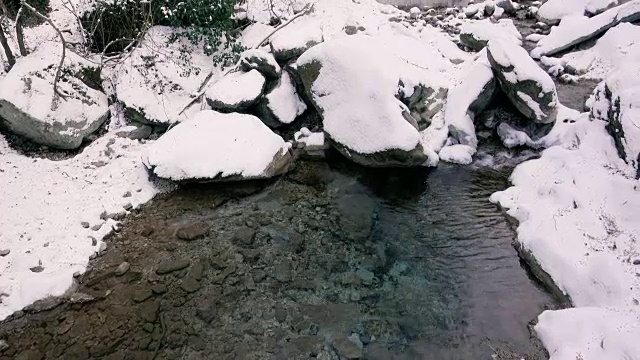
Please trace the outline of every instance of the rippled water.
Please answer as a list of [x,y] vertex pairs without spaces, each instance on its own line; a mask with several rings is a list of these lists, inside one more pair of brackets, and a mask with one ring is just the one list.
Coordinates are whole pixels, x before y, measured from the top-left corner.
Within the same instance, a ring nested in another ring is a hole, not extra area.
[[[399,268],[407,270],[391,282],[391,290],[381,285],[379,306],[375,311],[379,316],[397,319],[409,329],[406,340],[411,351],[398,358],[410,358],[409,353],[416,354],[416,358],[450,359],[471,358],[490,358],[491,348],[506,342],[513,349],[522,353],[537,352],[530,340],[527,324],[552,302],[551,298],[530,279],[521,265],[511,244],[514,234],[503,214],[487,200],[490,194],[507,187],[510,168],[498,170],[457,166],[443,164],[434,170],[380,171],[360,170],[340,175],[333,185],[342,198],[348,198],[356,218],[363,208],[373,207],[374,219],[370,241],[386,255],[386,268],[377,268],[375,273],[384,278]],[[347,217],[353,216],[347,211],[341,214]]]

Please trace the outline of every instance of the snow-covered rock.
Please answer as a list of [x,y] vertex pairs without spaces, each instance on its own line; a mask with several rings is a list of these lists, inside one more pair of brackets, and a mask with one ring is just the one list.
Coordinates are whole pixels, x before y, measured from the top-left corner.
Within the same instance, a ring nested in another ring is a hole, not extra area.
[[502,39],[506,41],[510,41],[518,45],[522,44],[520,32],[517,29],[511,19],[503,19],[495,23],[488,19],[477,21],[470,21],[463,23],[460,27],[460,42],[473,50],[478,51],[485,47],[490,40],[495,39]]
[[538,10],[537,15],[540,20],[550,24],[556,24],[561,21],[564,17],[575,15],[581,16],[586,15],[597,15],[613,7],[623,4],[631,0],[547,0]]
[[270,92],[265,95],[259,103],[257,108],[257,112],[260,118],[269,126],[275,128],[291,123],[307,109],[307,105],[300,99],[295,86],[288,72],[283,71],[278,83]]
[[439,153],[438,153],[440,160],[452,163],[467,165],[472,163],[472,157],[476,152],[476,148],[467,145],[457,144],[446,146],[441,149]]
[[640,62],[636,59],[620,66],[608,75],[605,81],[596,88],[594,97],[595,101],[590,104],[592,117],[608,122],[607,130],[613,139],[619,156],[637,170],[637,177],[640,177]]
[[299,56],[307,50],[323,41],[322,23],[315,17],[307,16],[303,16],[276,33],[270,40],[270,44],[271,50],[275,57],[279,62],[284,63]]
[[409,88],[407,93],[404,92],[405,87],[401,80],[400,86],[400,90],[397,96],[409,109],[409,113],[404,115],[407,121],[414,123],[419,130],[425,130],[431,123],[431,119],[444,108],[447,96],[448,89],[444,83],[433,82],[429,83],[420,82],[414,85],[413,88]]
[[259,42],[263,41],[267,35],[274,31],[274,27],[259,22],[250,25],[245,29],[243,31],[240,37],[240,43],[245,47],[250,49],[258,47],[260,45]]
[[446,87],[447,82],[441,75],[452,67],[450,61],[433,47],[414,38],[403,36],[374,37],[363,35],[353,35],[344,38],[323,43],[314,47],[302,55],[296,64],[307,95],[323,118],[324,130],[331,142],[347,157],[365,166],[412,166],[423,165],[428,158],[420,142],[420,136],[414,120],[410,122],[405,117],[409,116],[407,107],[397,97],[401,91],[404,98],[410,98],[413,90],[422,85],[435,90]]
[[189,118],[196,112],[200,110],[200,106],[192,106],[179,116],[178,114],[192,99],[192,94],[197,93],[206,76],[213,70],[213,63],[211,57],[205,54],[201,46],[192,44],[188,39],[181,37],[176,37],[176,30],[170,27],[156,26],[151,28],[130,56],[126,57],[123,63],[114,67],[107,67],[108,77],[114,86],[114,91],[118,101],[124,105],[128,119],[136,122],[167,127],[172,124]]
[[489,103],[493,97],[497,88],[497,83],[487,57],[486,49],[478,53],[478,59],[473,62],[462,76],[460,81],[450,88],[445,109],[445,122],[448,127],[450,135],[460,144],[467,145],[475,149],[478,143],[477,137],[475,131],[474,120],[475,116],[483,110]]
[[546,148],[566,142],[566,135],[570,126],[575,123],[581,115],[581,113],[560,104],[556,122],[553,124],[549,124],[541,126],[530,122],[520,122],[516,121],[508,122],[503,122],[498,125],[496,131],[503,144],[508,148],[520,146],[527,146],[535,149]]
[[241,69],[246,72],[256,69],[264,76],[269,79],[275,79],[279,78],[281,70],[273,55],[263,50],[256,49],[245,50],[241,55],[240,62]]
[[623,5],[611,9],[591,18],[580,16],[565,16],[558,26],[552,28],[550,34],[538,42],[536,47],[531,52],[531,57],[538,58],[556,54],[602,34],[611,28],[621,23],[628,22],[632,22],[640,20],[640,0],[634,0]]
[[205,94],[208,103],[212,109],[226,112],[245,111],[256,103],[262,94],[265,84],[265,78],[258,70],[252,70],[248,72],[237,71],[229,73],[220,79],[209,88]]
[[489,61],[496,74],[503,91],[518,110],[529,119],[535,123],[542,124],[548,124],[554,122],[558,111],[558,99],[555,84],[549,75],[536,64],[523,48],[511,42],[500,40],[491,40],[487,47]]
[[95,65],[68,51],[58,86],[59,91],[65,95],[62,97],[55,94],[53,84],[62,49],[60,44],[52,42],[45,42],[37,50],[26,57],[19,58],[12,70],[0,79],[0,120],[12,131],[37,143],[61,149],[73,149],[79,147],[84,139],[99,128],[108,117],[109,113],[107,96],[100,91],[90,87],[88,78],[100,73]]
[[289,152],[289,144],[273,132],[255,116],[235,113],[225,114],[210,110],[205,110],[196,114],[193,118],[176,125],[151,145],[143,159],[144,163],[156,176],[176,181],[192,180],[201,181],[216,181],[267,178],[280,174],[287,170],[292,158]]

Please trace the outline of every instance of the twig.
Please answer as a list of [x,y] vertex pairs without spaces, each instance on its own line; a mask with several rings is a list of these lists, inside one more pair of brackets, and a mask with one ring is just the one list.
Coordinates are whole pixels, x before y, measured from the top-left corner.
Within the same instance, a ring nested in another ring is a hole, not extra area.
[[14,66],[15,62],[15,57],[14,57],[6,37],[1,23],[0,24],[0,44],[4,50],[4,52],[6,55],[9,66],[9,70],[10,69]]
[[25,7],[36,15],[40,19],[47,22],[57,33],[62,43],[62,53],[61,58],[59,64],[57,68],[53,86],[54,88],[54,95],[57,95],[66,101],[66,96],[60,92],[58,88],[58,84],[61,74],[66,54],[66,41],[63,35],[57,26],[53,22],[51,19],[43,15],[30,5],[25,2],[27,1],[22,0],[22,6]]
[[[260,47],[263,43],[270,39],[276,32],[282,29],[300,17],[308,14],[313,11],[315,4],[310,3],[306,5],[304,9],[289,20],[285,23],[279,26],[270,33],[262,40],[258,43],[251,48],[256,49]],[[213,71],[212,69],[199,88],[198,92],[195,96],[177,115],[182,115],[184,112],[201,98],[211,86],[215,85],[217,81],[209,84],[210,79],[213,77]],[[220,79],[232,72],[236,71],[239,67],[240,61],[238,61],[233,67],[229,69],[224,73],[217,79]]]

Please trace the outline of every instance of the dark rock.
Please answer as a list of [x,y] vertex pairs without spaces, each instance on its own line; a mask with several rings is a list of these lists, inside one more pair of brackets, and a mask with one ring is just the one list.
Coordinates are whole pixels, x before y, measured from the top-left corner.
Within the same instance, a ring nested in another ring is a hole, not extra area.
[[41,352],[35,349],[30,349],[23,351],[15,357],[15,360],[41,360],[45,357],[44,356]]
[[195,240],[207,236],[210,228],[209,224],[203,221],[197,220],[184,225],[178,228],[175,233],[176,237],[182,240],[189,241]]
[[240,64],[241,69],[246,72],[256,69],[267,78],[272,79],[278,79],[280,76],[281,68],[277,63],[273,55],[261,49],[251,49],[241,53]]
[[640,259],[637,259],[633,261],[633,265],[640,265]]
[[157,301],[147,301],[149,302],[142,303],[139,307],[137,312],[141,319],[147,322],[155,322],[159,313],[160,305]]
[[286,260],[276,265],[274,269],[274,276],[279,282],[283,282],[283,283],[291,281],[291,264],[287,261]]
[[168,290],[167,286],[163,284],[156,284],[151,287],[151,290],[154,294],[159,295],[166,293]]
[[81,226],[84,228],[89,228],[90,226],[89,222],[83,221],[85,222],[81,222]]
[[144,237],[148,237],[154,233],[154,229],[152,227],[148,226],[146,226],[141,232],[140,234]]
[[4,250],[0,250],[0,256],[3,257],[4,257],[10,254],[10,249],[2,249]]
[[342,358],[347,359],[360,359],[363,357],[362,348],[355,343],[355,342],[350,339],[345,337],[334,339],[333,346],[336,351]]
[[89,353],[88,349],[80,344],[76,343],[68,348],[65,352],[64,357],[65,359],[74,360],[84,360],[89,358]]
[[153,295],[151,290],[147,288],[143,288],[145,289],[139,289],[134,292],[132,298],[135,302],[143,302],[149,298]]
[[178,259],[174,260],[166,260],[161,262],[156,271],[157,274],[162,275],[170,273],[176,271],[184,269],[190,265],[190,261],[186,259]]
[[206,323],[211,323],[217,316],[217,306],[216,302],[212,299],[207,299],[200,302],[196,307],[196,316],[202,320]]
[[253,244],[254,239],[256,231],[248,227],[244,227],[239,229],[238,229],[234,235],[233,240],[241,245],[245,246],[249,246]]
[[182,280],[180,287],[186,292],[188,293],[192,293],[198,291],[200,288],[200,284],[198,281],[191,277],[186,277],[186,278]]

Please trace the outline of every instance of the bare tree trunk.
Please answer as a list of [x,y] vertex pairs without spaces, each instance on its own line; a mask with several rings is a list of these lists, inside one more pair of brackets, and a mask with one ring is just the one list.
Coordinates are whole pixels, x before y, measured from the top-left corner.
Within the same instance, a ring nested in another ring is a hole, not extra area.
[[1,23],[0,24],[0,43],[2,46],[7,58],[9,66],[9,69],[11,69],[15,63],[15,57],[14,57],[10,47],[9,46],[7,39],[4,33],[4,30]]
[[4,14],[5,16],[9,17],[9,12],[7,7],[3,0],[0,0],[0,9]]
[[17,14],[15,23],[16,29],[16,38],[18,43],[19,49],[21,56],[27,56],[27,52],[24,41],[24,36],[23,32],[22,19],[23,7],[21,6]]

